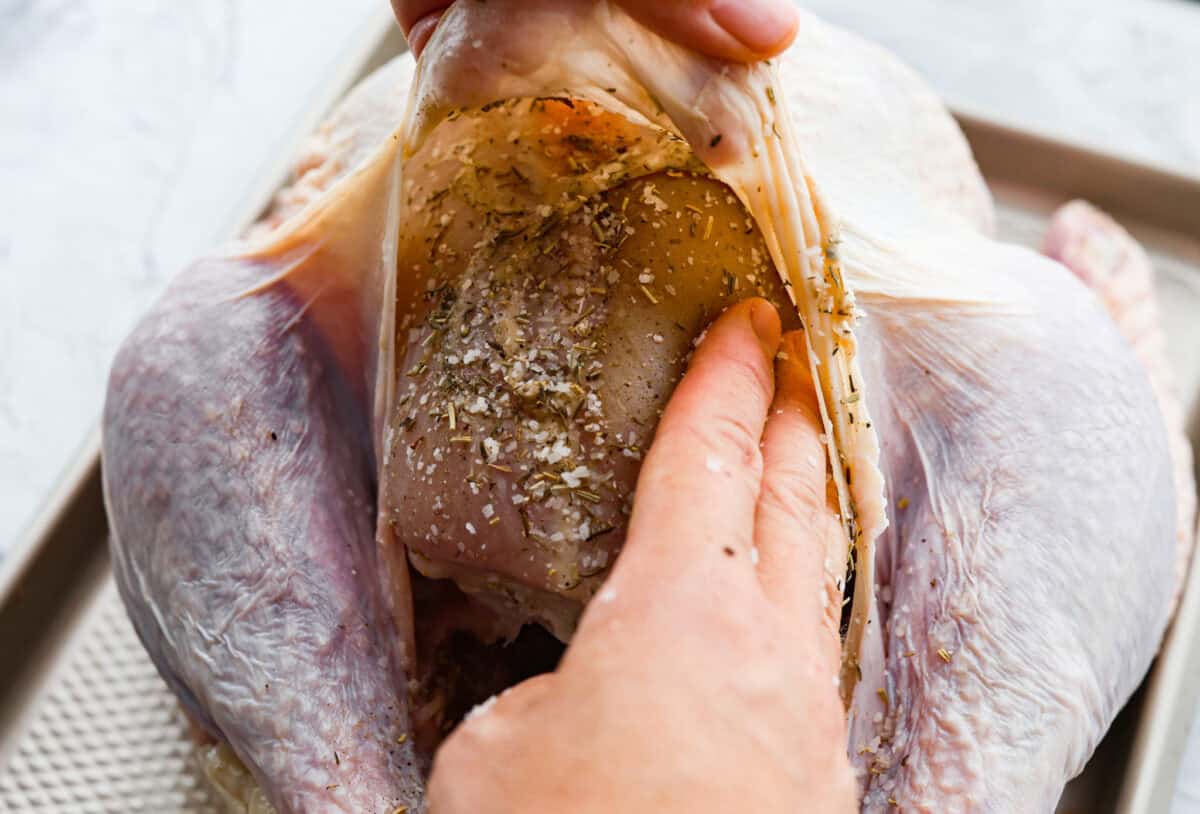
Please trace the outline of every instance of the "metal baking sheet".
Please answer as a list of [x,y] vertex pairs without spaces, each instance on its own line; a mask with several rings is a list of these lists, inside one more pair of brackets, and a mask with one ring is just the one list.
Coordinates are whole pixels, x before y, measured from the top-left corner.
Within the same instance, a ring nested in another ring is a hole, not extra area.
[[[214,814],[219,810],[192,759],[187,725],[128,623],[111,578],[106,543],[107,527],[100,490],[98,433],[88,440],[78,461],[25,541],[0,566],[0,699],[0,812]],[[1038,245],[1053,207],[1073,197],[1085,197],[1111,212],[1147,246],[1156,267],[1158,290],[1173,361],[1185,403],[1195,406],[1200,383],[1200,183],[975,119],[959,118],[998,200],[1002,238],[1031,246]],[[1060,814],[1150,814],[1168,809],[1200,682],[1200,569],[1192,569],[1178,616],[1152,672],[1112,728],[1083,774],[1070,784],[1059,807]],[[392,24],[382,18],[377,29],[315,99],[313,120],[358,79],[404,46]],[[247,223],[285,180],[281,169],[264,172],[259,195],[246,203]],[[1193,442],[1200,441],[1200,414],[1193,408]]]

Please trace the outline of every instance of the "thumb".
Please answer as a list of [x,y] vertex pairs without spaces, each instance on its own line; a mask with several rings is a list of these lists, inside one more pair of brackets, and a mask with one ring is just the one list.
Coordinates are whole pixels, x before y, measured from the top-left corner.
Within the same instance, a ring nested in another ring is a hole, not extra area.
[[627,13],[659,34],[688,48],[716,58],[739,62],[750,62],[775,56],[790,45],[796,34],[799,24],[799,13],[790,0],[662,0],[654,3],[643,0],[616,0]]
[[395,15],[414,55],[419,56],[437,25],[443,11],[451,4],[451,0],[391,0]]

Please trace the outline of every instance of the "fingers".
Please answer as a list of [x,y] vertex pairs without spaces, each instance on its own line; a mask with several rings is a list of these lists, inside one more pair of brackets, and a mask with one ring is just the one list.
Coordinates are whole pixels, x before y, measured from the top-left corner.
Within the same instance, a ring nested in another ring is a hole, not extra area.
[[794,39],[799,23],[799,14],[790,0],[662,0],[655,2],[640,0],[617,0],[627,13],[661,35],[689,48],[717,58],[740,62],[749,62],[775,56],[786,48]]
[[[799,23],[798,11],[789,0],[666,0],[648,3],[643,0],[617,0],[627,13],[661,35],[706,55],[738,62],[750,62],[775,56],[786,48],[794,39]],[[435,29],[442,12],[450,5],[449,0],[392,0],[394,11],[415,55],[419,55]]]
[[624,592],[626,580],[648,580],[657,590],[696,571],[695,565],[733,558],[742,562],[741,573],[754,575],[749,563],[755,510],[761,478],[761,455],[759,443],[774,387],[771,361],[777,349],[781,330],[778,314],[768,302],[758,299],[735,305],[714,323],[695,352],[691,365],[669,401],[640,474],[627,541],[609,584]]
[[764,434],[763,448],[764,464],[762,487],[757,510],[755,540],[759,555],[759,575],[768,597],[784,610],[786,616],[800,624],[807,620],[825,620],[835,642],[841,607],[841,592],[835,583],[845,563],[845,539],[828,492],[827,455],[821,436],[824,431],[809,366],[804,334],[796,331],[784,337],[775,370],[777,387]]
[[392,5],[398,21],[415,56],[419,56],[436,27],[442,13],[450,4],[450,0],[392,0]]

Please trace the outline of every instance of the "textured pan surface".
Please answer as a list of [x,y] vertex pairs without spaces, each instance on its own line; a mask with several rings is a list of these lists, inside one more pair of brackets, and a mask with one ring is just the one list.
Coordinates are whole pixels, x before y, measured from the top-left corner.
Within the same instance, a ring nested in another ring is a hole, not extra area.
[[64,658],[46,680],[44,694],[37,700],[32,719],[21,734],[0,777],[0,811],[46,814],[123,814],[129,812],[196,814],[218,811],[198,773],[192,767],[192,750],[183,716],[136,638],[109,576],[68,645]]

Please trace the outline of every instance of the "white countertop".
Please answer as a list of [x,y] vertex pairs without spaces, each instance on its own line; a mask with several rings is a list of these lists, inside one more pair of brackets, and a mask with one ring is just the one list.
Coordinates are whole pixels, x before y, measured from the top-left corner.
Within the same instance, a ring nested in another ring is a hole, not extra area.
[[387,0],[343,0],[299,3],[279,0],[0,0],[0,463],[0,553],[15,540],[99,416],[108,368],[114,349],[171,276],[193,258],[228,237],[256,179],[283,160],[297,133],[311,127],[311,90],[345,60],[343,54],[371,21],[386,13]]
[[[0,462],[0,557],[20,534],[98,417],[110,356],[133,322],[179,267],[229,234],[256,177],[285,158],[283,148],[310,121],[312,93],[386,4],[385,0],[340,0],[325,3],[284,0],[0,0]],[[972,0],[812,0],[807,6],[864,33],[902,55],[958,108],[1200,177],[1200,4],[1176,0],[1009,0],[1001,4]],[[1172,812],[1200,814],[1200,738],[1192,737]]]

